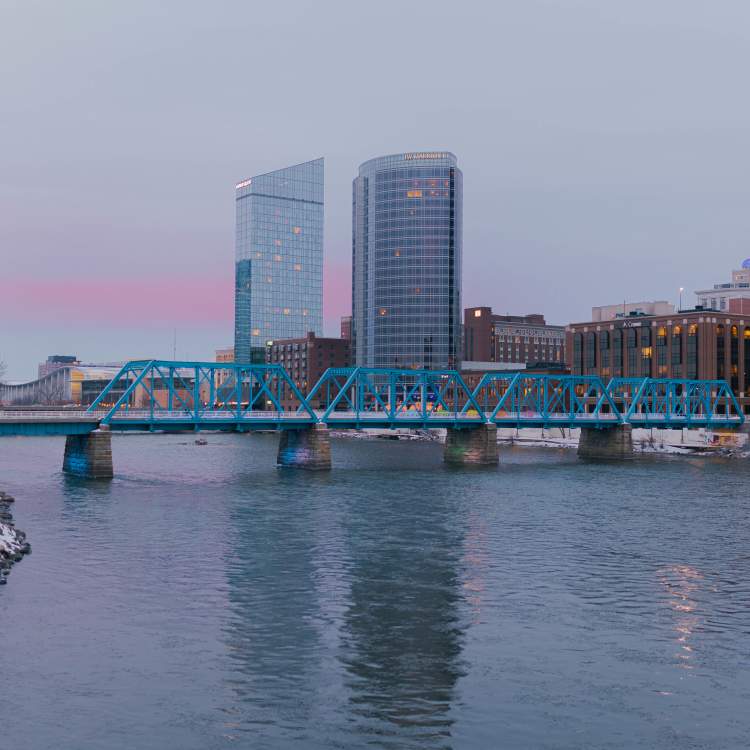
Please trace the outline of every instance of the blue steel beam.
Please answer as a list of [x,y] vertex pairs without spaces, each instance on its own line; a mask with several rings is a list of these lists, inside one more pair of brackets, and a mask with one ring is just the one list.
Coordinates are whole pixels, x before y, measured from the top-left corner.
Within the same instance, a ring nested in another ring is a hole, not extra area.
[[[196,428],[293,427],[320,422],[344,427],[387,426],[470,426],[488,422],[500,425],[579,426],[610,427],[624,422],[645,426],[736,426],[745,421],[738,403],[726,381],[663,380],[646,378],[614,378],[605,386],[598,377],[494,373],[487,373],[472,392],[455,370],[430,371],[387,368],[330,368],[305,396],[282,366],[184,361],[140,360],[126,363],[88,409],[95,412],[113,391],[121,394],[101,421],[118,429],[175,428],[186,425]],[[293,412],[283,412],[284,394],[290,394],[297,405]],[[141,404],[136,412],[136,394]]]

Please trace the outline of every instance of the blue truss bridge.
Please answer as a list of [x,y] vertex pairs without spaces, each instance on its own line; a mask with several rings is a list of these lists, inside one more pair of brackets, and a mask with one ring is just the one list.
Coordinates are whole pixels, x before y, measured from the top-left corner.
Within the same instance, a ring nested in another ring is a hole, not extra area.
[[435,371],[399,369],[331,368],[305,393],[282,366],[208,362],[143,360],[126,363],[87,410],[0,411],[0,434],[62,434],[78,438],[79,451],[71,449],[71,455],[89,449],[84,437],[93,432],[129,431],[278,430],[288,434],[285,441],[301,440],[301,448],[288,449],[299,455],[310,450],[305,435],[321,435],[322,428],[355,429],[408,427],[421,429],[448,428],[448,443],[460,444],[457,455],[473,455],[478,434],[500,427],[563,427],[614,433],[617,427],[738,429],[744,422],[744,414],[726,381],[672,380],[646,378],[615,378],[606,383],[596,376],[564,376],[498,372],[487,374],[471,389],[456,370]]

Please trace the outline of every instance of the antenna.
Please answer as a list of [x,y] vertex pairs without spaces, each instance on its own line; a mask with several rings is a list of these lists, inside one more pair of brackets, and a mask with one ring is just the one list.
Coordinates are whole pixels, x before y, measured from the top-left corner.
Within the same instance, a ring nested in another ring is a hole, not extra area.
[[177,336],[177,330],[175,327],[173,330],[173,361],[176,361],[176,356]]

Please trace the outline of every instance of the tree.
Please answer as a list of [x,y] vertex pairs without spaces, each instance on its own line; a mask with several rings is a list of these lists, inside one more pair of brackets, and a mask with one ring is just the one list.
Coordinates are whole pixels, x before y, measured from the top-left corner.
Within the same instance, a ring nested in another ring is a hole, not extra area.
[[0,358],[0,384],[4,383],[3,382],[3,379],[7,369],[5,362]]

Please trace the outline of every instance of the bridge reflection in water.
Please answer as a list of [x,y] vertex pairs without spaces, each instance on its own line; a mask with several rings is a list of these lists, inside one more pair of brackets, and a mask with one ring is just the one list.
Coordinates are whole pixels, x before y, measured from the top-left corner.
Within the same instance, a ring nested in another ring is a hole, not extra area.
[[[598,376],[560,376],[517,373],[487,373],[472,391],[455,370],[436,371],[362,368],[331,368],[304,394],[305,382],[294,381],[283,366],[227,363],[146,360],[127,362],[86,411],[0,412],[0,434],[69,434],[65,469],[90,476],[111,476],[111,456],[107,458],[111,430],[124,431],[281,430],[279,464],[312,468],[331,468],[327,428],[346,429],[396,428],[447,429],[446,461],[457,464],[497,464],[496,427],[582,427],[581,455],[594,458],[622,458],[632,454],[631,427],[684,428],[737,428],[745,421],[740,406],[726,381],[672,380],[645,378],[616,378],[605,384]],[[97,467],[93,464],[109,460],[110,467]]]

